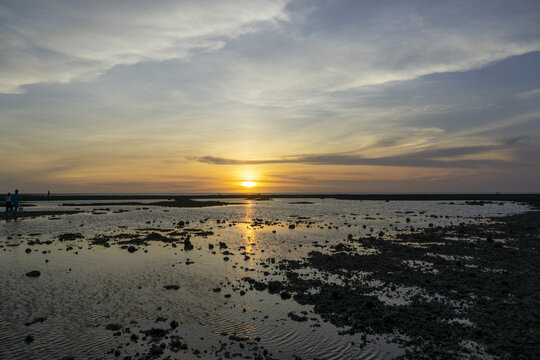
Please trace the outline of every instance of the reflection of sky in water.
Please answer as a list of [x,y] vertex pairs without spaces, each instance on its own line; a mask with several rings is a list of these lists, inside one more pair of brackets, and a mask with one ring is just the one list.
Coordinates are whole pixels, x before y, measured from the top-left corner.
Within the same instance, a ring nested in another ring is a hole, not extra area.
[[246,224],[244,230],[244,236],[243,236],[245,244],[246,252],[249,253],[252,251],[252,244],[257,244],[256,233],[253,228],[250,224],[253,220],[255,218],[253,201],[248,201],[244,207],[245,211],[245,217],[244,222],[248,223]]
[[[272,268],[263,268],[260,261],[273,257],[278,261],[283,258],[296,259],[313,250],[328,251],[314,245],[335,245],[351,234],[355,237],[381,232],[392,234],[412,226],[416,228],[472,221],[478,216],[483,217],[525,211],[526,207],[511,203],[476,206],[441,204],[437,202],[412,202],[348,201],[329,199],[307,199],[315,204],[291,204],[291,199],[278,199],[273,201],[247,201],[241,205],[207,208],[166,208],[147,206],[112,206],[80,207],[85,213],[66,216],[53,220],[49,217],[0,223],[0,278],[1,282],[0,357],[29,358],[43,356],[59,358],[64,356],[101,357],[117,343],[114,337],[103,329],[106,324],[116,322],[128,325],[131,320],[136,320],[142,330],[158,325],[154,321],[158,315],[181,322],[180,331],[192,344],[203,347],[219,341],[221,332],[261,337],[261,344],[279,358],[291,358],[291,354],[301,354],[305,357],[346,358],[365,356],[376,358],[390,358],[400,353],[398,349],[382,340],[362,349],[350,345],[355,337],[338,335],[336,327],[322,322],[319,328],[309,327],[312,322],[300,323],[289,321],[287,312],[311,311],[311,307],[305,307],[266,292],[248,291],[243,297],[231,288],[241,286],[244,275],[259,279],[264,271],[273,272]],[[193,236],[194,251],[184,252],[183,248],[155,242],[131,254],[115,245],[110,248],[89,245],[87,240],[98,234],[136,233],[138,229],[180,230],[176,226],[180,220],[191,222],[186,227],[213,231],[214,235],[205,238]],[[87,239],[66,243],[56,242],[58,235],[69,232],[81,232]],[[31,246],[32,254],[25,254],[26,242],[35,239],[56,241],[50,245]],[[71,209],[58,206],[60,202],[43,202],[30,209]],[[38,316],[48,317],[44,323],[25,328],[24,323]],[[219,248],[218,242],[225,242],[232,254],[226,262]],[[277,225],[252,226],[254,218],[269,221],[280,220]],[[24,272],[39,269],[43,275],[37,279],[25,278]],[[28,347],[21,341],[29,333],[36,334],[36,341]],[[179,291],[165,291],[163,285],[179,284]],[[109,208],[103,214],[93,215],[92,208]],[[293,230],[288,227],[300,218],[304,218]],[[208,244],[215,244],[214,255],[208,248]],[[220,286],[223,290],[217,294],[211,290]],[[66,252],[66,245],[72,245],[74,249]],[[122,213],[114,213],[119,209],[129,210]],[[305,225],[307,221],[313,221],[309,228]],[[379,291],[381,298],[389,295]],[[194,264],[186,265],[188,258]],[[20,242],[21,246],[9,247]],[[308,317],[319,317],[310,313]]]

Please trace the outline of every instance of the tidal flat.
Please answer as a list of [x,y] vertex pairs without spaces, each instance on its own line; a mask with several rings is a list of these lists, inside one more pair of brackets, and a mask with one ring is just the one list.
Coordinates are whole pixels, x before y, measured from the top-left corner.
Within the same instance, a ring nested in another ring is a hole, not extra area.
[[[478,197],[403,200],[394,198],[380,200],[328,197],[225,197],[171,200],[150,197],[126,198],[79,197],[38,199],[28,214],[0,223],[0,358],[21,359],[176,359],[395,359],[441,358],[456,359],[532,359],[540,357],[540,284],[539,255],[540,215],[533,204]],[[193,205],[192,201],[205,201],[204,206]]]

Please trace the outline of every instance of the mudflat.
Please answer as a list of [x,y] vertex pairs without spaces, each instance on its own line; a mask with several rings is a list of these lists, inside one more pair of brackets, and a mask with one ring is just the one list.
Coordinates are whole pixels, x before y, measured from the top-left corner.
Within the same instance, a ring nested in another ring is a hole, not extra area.
[[68,358],[239,358],[282,359],[343,358],[516,358],[531,359],[539,356],[540,281],[539,260],[540,215],[533,198],[529,205],[470,197],[466,199],[353,201],[349,199],[274,197],[269,201],[245,197],[163,200],[166,204],[198,202],[207,206],[167,206],[154,199],[81,199],[37,201],[35,209],[21,217],[2,222],[0,245],[1,295],[0,358]]

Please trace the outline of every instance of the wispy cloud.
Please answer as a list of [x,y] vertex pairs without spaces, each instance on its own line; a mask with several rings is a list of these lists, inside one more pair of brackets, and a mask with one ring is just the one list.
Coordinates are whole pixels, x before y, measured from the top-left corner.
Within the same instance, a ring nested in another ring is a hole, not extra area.
[[540,98],[540,88],[536,89],[534,89],[522,92],[520,92],[515,95],[517,98],[526,100]]
[[407,167],[465,168],[501,167],[516,166],[516,163],[503,160],[471,160],[467,159],[459,160],[442,160],[404,156],[385,157],[375,158],[364,158],[360,156],[342,155],[326,154],[300,157],[289,157],[277,159],[257,160],[246,160],[222,158],[209,156],[201,157],[199,161],[205,163],[209,163],[219,165],[250,165],[273,164],[288,164],[301,163],[313,165],[361,165],[384,166]]
[[459,157],[481,154],[496,150],[503,149],[520,140],[518,139],[511,139],[501,144],[493,145],[461,146],[461,147],[438,148],[421,150],[399,155],[380,157],[367,157],[357,154],[336,154],[332,153],[326,154],[300,155],[287,156],[273,159],[259,159],[255,160],[241,159],[233,159],[210,156],[201,157],[197,159],[200,162],[218,165],[249,165],[272,164],[293,164],[302,163],[312,165],[360,165],[383,166],[410,167],[455,168],[489,168],[512,167],[520,165],[519,162],[486,158],[474,159],[464,159]]
[[0,93],[20,93],[22,85],[49,82],[67,83],[72,81],[93,79],[117,65],[127,65],[147,61],[162,61],[170,59],[188,59],[195,51],[214,51],[223,47],[226,40],[254,30],[262,23],[286,19],[284,8],[286,1],[255,0],[209,1],[173,1],[161,0],[146,4],[135,4],[129,1],[100,1],[76,3],[62,0],[7,3],[0,4]]
[[[434,4],[424,7],[396,4],[374,7],[363,5],[314,3],[304,7],[287,7],[288,0],[272,1],[268,0],[194,1],[177,2],[164,0],[135,6],[130,1],[73,3],[65,0],[43,1],[0,4],[0,34],[1,73],[0,92],[20,93],[23,85],[50,82],[68,83],[72,81],[94,79],[118,65],[131,65],[143,62],[161,62],[173,59],[189,62],[196,61],[199,54],[209,52],[213,54],[215,69],[219,69],[222,80],[216,87],[228,100],[252,105],[289,107],[313,103],[323,94],[343,91],[369,85],[412,79],[428,74],[475,69],[504,58],[540,50],[540,41],[535,35],[535,18],[525,11],[501,17],[494,7],[469,5],[460,10],[470,15],[448,18],[445,14],[456,10],[452,5]],[[333,22],[327,23],[327,14],[351,6],[355,21],[343,13],[335,15]],[[482,13],[482,21],[474,16]],[[345,26],[347,31],[338,31]]]

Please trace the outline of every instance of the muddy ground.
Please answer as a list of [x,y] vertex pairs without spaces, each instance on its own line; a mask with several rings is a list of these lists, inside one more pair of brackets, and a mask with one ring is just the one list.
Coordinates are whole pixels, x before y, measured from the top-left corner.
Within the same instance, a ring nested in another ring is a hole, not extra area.
[[[384,238],[384,233],[377,237],[355,238],[351,236],[328,252],[311,251],[307,259],[282,261],[277,266],[285,276],[285,281],[256,281],[250,278],[245,278],[256,290],[280,293],[286,297],[290,296],[299,303],[313,305],[315,314],[343,329],[343,333],[393,334],[393,341],[400,343],[408,349],[404,358],[453,358],[494,356],[506,359],[536,359],[540,357],[540,211],[524,214],[495,218],[484,224],[429,228],[418,232],[398,234],[394,239]],[[300,314],[289,314],[294,321],[310,321],[307,317]],[[381,300],[382,293],[388,300]]]
[[[281,295],[282,299],[292,299],[303,305],[311,305],[319,320],[308,313],[288,313],[291,321],[308,322],[314,327],[320,326],[320,319],[336,326],[342,334],[361,334],[364,346],[376,335],[384,336],[406,348],[403,359],[452,359],[471,358],[540,359],[540,242],[540,211],[531,211],[523,214],[493,218],[479,224],[462,224],[443,227],[434,226],[424,229],[411,229],[390,236],[381,231],[368,237],[360,237],[350,234],[335,246],[316,245],[306,258],[276,261],[272,258],[261,260],[261,266],[267,270],[253,278],[246,276],[241,282],[222,288],[242,295],[249,291],[263,291]],[[221,348],[199,349],[185,345],[176,319],[159,319],[155,328],[144,329],[135,324],[107,324],[112,335],[128,343],[146,342],[147,349],[135,358],[160,358],[165,349],[175,353],[189,353],[203,357],[272,359],[273,355],[258,345],[258,340],[223,333],[224,340]],[[229,250],[238,251],[248,259],[250,255],[243,249],[229,249],[225,243],[212,241],[207,245],[201,241],[214,233],[190,226],[189,222],[180,221],[173,229],[158,229],[146,228],[120,234],[104,234],[89,238],[82,234],[63,234],[58,237],[58,242],[88,241],[91,246],[118,246],[130,252],[144,251],[150,242],[160,242],[189,252],[194,244],[207,246],[209,252],[220,253],[228,261]],[[286,226],[293,231],[295,227],[313,225],[308,221],[299,220],[293,225],[257,218],[251,226]],[[111,350],[110,356],[122,356],[125,350],[121,347]],[[25,212],[25,216],[60,215],[68,212],[42,214]],[[227,227],[236,224],[218,220],[208,220]],[[177,285],[169,283],[165,289],[175,292]],[[28,337],[25,342],[29,343],[34,340]]]

